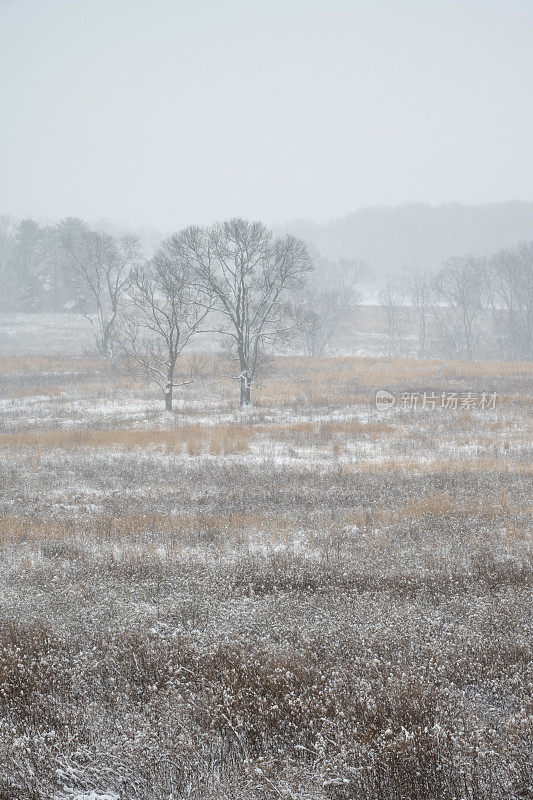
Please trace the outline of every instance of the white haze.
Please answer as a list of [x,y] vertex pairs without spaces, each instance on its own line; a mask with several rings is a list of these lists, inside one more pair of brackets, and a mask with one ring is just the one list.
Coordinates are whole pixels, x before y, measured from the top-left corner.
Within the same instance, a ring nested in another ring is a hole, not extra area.
[[278,223],[302,216],[321,221],[367,206],[421,201],[474,203],[512,199],[533,200],[531,137],[533,114],[533,2],[529,0],[307,0],[256,2],[237,0],[0,0],[0,212],[54,219],[73,214],[87,219],[110,218],[121,224],[165,229],[237,215]]

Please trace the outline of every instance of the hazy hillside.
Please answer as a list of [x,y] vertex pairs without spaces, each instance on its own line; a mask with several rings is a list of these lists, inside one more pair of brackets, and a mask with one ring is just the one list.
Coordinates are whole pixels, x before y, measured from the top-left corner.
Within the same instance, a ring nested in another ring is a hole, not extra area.
[[412,204],[403,206],[361,209],[347,216],[322,225],[306,220],[297,220],[286,225],[285,229],[316,245],[324,256],[331,258],[352,258],[365,261],[377,274],[397,272],[404,267],[436,268],[450,256],[469,253],[477,255],[487,254],[524,240],[533,240],[533,202],[510,201],[476,206],[466,206],[456,203],[432,207],[424,204]]

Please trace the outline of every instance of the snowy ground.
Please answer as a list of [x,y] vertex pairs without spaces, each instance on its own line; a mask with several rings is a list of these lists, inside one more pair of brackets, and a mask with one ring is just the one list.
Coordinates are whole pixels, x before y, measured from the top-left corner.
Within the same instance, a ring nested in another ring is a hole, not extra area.
[[[256,391],[254,407],[244,414],[235,408],[236,385],[214,380],[180,393],[173,416],[161,412],[161,397],[129,376],[110,373],[94,359],[58,355],[53,359],[2,359],[0,371],[0,593],[0,797],[12,800],[105,800],[201,798],[406,799],[522,800],[527,796],[531,722],[530,690],[531,514],[531,367],[527,365],[464,365],[445,362],[389,362],[376,359],[277,359]],[[375,391],[497,394],[495,407],[422,410],[376,410]]]
[[[37,314],[19,313],[0,313],[0,357],[57,355],[62,356],[91,352],[94,347],[94,338],[90,322],[80,314],[64,313],[41,313]],[[357,311],[356,324],[348,326],[347,330],[340,334],[334,346],[335,352],[339,355],[380,356],[387,352],[388,344],[384,335],[384,324],[385,316],[378,306],[363,304]],[[217,350],[220,343],[214,334],[202,334],[195,338],[195,349],[207,352]],[[410,327],[408,324],[403,339],[405,352],[409,353],[412,349]]]

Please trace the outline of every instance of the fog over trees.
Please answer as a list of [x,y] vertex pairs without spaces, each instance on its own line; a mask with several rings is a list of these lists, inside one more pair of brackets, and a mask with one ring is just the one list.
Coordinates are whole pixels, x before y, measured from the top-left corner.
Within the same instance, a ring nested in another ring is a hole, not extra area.
[[122,323],[120,339],[123,351],[136,369],[158,385],[164,393],[166,411],[172,411],[174,388],[188,384],[199,377],[194,368],[185,376],[177,377],[176,371],[179,357],[208,316],[214,304],[208,287],[200,285],[186,261],[180,254],[181,234],[165,242],[153,258],[132,272],[129,281],[129,304]]
[[66,220],[59,224],[60,249],[73,283],[77,290],[77,299],[81,312],[92,324],[97,348],[100,354],[113,360],[116,354],[119,318],[124,304],[125,297],[131,284],[131,275],[140,258],[139,244],[136,236],[128,235],[117,239],[107,234],[90,230],[77,220]]
[[531,800],[533,517],[531,513],[533,358],[533,0],[203,0],[0,0],[0,530],[0,800]]
[[[533,246],[531,237],[478,255],[470,251],[456,252],[435,267],[431,257],[422,268],[414,260],[388,273],[371,260],[331,256],[335,248],[322,253],[313,241],[304,241],[287,232],[277,236],[262,223],[236,219],[206,227],[190,227],[164,239],[151,259],[136,233],[112,233],[94,229],[78,218],[68,218],[44,227],[30,219],[17,221],[6,215],[0,218],[0,310],[4,312],[60,312],[81,314],[91,321],[96,351],[113,361],[120,349],[162,385],[171,407],[174,368],[183,348],[194,349],[194,338],[200,328],[212,331],[221,350],[235,362],[234,377],[240,381],[241,404],[246,404],[260,365],[269,353],[289,350],[311,356],[356,352],[362,320],[358,313],[364,292],[374,297],[377,332],[374,338],[384,356],[429,357],[531,359],[533,334]],[[490,207],[477,218],[489,219],[495,208]],[[400,217],[414,213],[412,209],[397,210]],[[443,252],[453,245],[439,241]],[[441,213],[445,219],[450,209],[442,208]],[[486,241],[497,241],[493,231]]]
[[216,310],[222,322],[215,329],[229,344],[228,352],[238,365],[237,374],[240,385],[240,404],[247,405],[250,401],[250,392],[262,360],[267,353],[280,344],[289,341],[298,327],[298,317],[290,303],[291,293],[302,287],[306,275],[312,267],[307,248],[303,242],[290,235],[275,239],[263,223],[234,219],[205,229],[189,228],[171,243],[198,283],[214,301]]
[[533,202],[509,201],[474,205],[451,203],[432,206],[421,203],[362,209],[324,224],[319,224],[306,220],[297,220],[286,225],[285,229],[311,243],[322,253],[330,259],[347,258],[363,261],[369,265],[376,276],[400,274],[405,268],[434,271],[450,258],[465,255],[483,256],[514,245],[518,242],[533,240]]

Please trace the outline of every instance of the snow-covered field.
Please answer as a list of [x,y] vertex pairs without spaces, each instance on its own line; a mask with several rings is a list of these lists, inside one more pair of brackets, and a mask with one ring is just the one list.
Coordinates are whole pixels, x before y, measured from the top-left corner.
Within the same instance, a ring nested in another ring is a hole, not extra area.
[[[80,314],[66,313],[0,313],[0,357],[57,355],[62,356],[91,352],[94,347],[94,338],[90,322]],[[349,326],[335,343],[334,351],[339,354],[363,356],[380,356],[387,352],[389,346],[386,340],[384,325],[385,315],[379,306],[362,304],[357,311],[357,326]],[[207,352],[217,351],[221,340],[214,334],[201,333],[196,337],[194,346],[196,350]],[[412,325],[406,324],[402,341],[406,353],[411,352]]]
[[[54,358],[4,358],[0,360],[0,590],[0,798],[82,800],[260,798],[415,800],[523,800],[528,792],[531,725],[531,366],[352,359],[275,359],[255,392],[255,405],[244,414],[236,408],[236,385],[227,379],[189,387],[177,397],[175,414],[163,414],[161,397],[129,376],[110,372],[95,359],[58,352]],[[477,395],[474,408],[401,409],[401,393]],[[399,398],[392,410],[377,411],[374,393],[383,387]],[[495,407],[481,408],[481,394],[496,394]]]

